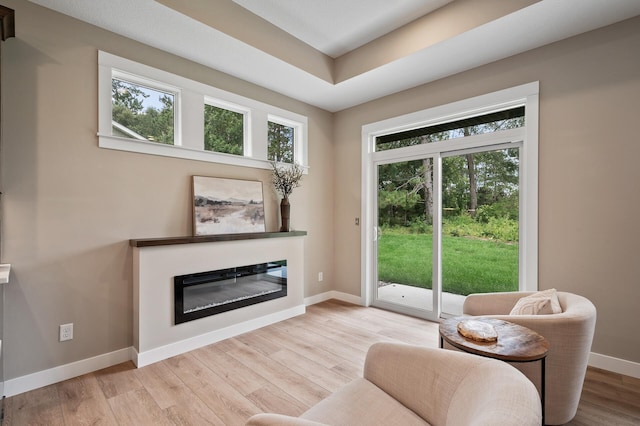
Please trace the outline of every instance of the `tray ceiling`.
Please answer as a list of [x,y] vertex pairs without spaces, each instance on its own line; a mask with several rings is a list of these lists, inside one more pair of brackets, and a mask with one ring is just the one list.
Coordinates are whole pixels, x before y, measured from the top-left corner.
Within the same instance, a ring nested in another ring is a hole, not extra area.
[[329,111],[337,111],[479,66],[569,37],[639,15],[640,1],[618,0],[512,0],[508,2],[492,0],[348,0],[190,0],[186,2],[179,0],[29,0],[35,3],[146,44],[202,64]]

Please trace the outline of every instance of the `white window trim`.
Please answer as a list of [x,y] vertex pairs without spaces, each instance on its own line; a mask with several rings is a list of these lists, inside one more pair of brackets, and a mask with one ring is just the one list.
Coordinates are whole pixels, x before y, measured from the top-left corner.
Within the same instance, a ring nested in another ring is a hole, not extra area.
[[[390,151],[375,152],[375,141],[377,136],[443,123],[521,105],[525,106],[525,126],[521,150],[520,175],[522,192],[520,198],[520,234],[523,242],[520,246],[520,273],[519,278],[520,290],[536,291],[538,287],[538,139],[539,81],[448,104],[365,125],[362,128],[362,137],[361,240],[361,304],[368,307],[373,301],[373,294],[371,282],[375,274],[374,244],[377,234],[374,206],[377,195],[374,179],[376,172],[375,165],[376,161],[389,161],[402,150],[402,156],[410,157],[416,155],[424,156],[424,152],[418,154],[418,150],[429,151],[429,147],[409,147],[398,149],[395,154]],[[463,138],[467,141],[451,140],[432,144],[460,144],[459,149],[467,149],[470,138]],[[509,140],[519,133],[523,133],[521,128],[499,132]],[[473,137],[478,140],[486,135],[478,135]]]
[[[276,117],[287,125],[295,128],[295,162],[302,166],[306,175],[308,171],[307,139],[308,129],[308,120],[305,116],[223,90],[102,51],[98,51],[98,146],[103,148],[185,159],[264,169],[271,169],[271,162],[267,160],[268,128],[268,117]],[[174,146],[116,136],[112,136],[111,85],[112,76],[118,77],[118,72],[125,79],[137,78],[134,82],[163,90],[177,91],[179,95],[174,104],[176,120]],[[245,152],[243,156],[208,151],[204,150],[204,103],[220,104],[224,108],[231,106],[247,112],[245,128]]]

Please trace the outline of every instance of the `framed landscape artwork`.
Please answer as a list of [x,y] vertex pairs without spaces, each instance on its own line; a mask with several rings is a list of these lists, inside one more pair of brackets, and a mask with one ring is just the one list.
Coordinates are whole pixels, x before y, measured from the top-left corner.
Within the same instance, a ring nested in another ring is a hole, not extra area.
[[193,176],[192,188],[193,192],[193,212],[194,222],[193,231],[194,235],[211,235],[258,232],[265,232],[265,221],[262,182],[198,176]]

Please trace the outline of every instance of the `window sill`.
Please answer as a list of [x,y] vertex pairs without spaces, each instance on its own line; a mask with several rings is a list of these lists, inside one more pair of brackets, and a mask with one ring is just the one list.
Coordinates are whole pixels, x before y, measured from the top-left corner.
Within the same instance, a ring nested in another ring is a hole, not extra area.
[[[194,149],[184,147],[137,140],[108,135],[98,134],[99,142],[99,147],[109,149],[169,157],[200,161],[215,163],[219,163],[237,166],[267,169],[271,169],[271,163],[270,161],[234,155]],[[308,167],[304,167],[304,174],[308,174]]]

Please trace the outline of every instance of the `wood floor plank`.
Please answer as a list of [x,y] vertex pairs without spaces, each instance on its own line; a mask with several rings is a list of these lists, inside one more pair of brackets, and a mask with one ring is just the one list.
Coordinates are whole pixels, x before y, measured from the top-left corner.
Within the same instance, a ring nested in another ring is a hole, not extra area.
[[343,362],[344,359],[323,349],[321,343],[321,339],[316,339],[317,335],[309,336],[307,342],[296,337],[296,331],[300,331],[300,328],[294,329],[290,328],[285,330],[272,328],[268,330],[264,330],[262,338],[277,344],[279,349],[288,349],[304,356],[310,359],[326,368],[331,368]]
[[134,390],[138,390],[144,387],[133,373],[136,367],[132,362],[127,362],[97,371],[94,373],[106,397],[108,398]]
[[134,371],[135,376],[149,393],[159,407],[163,410],[175,405],[181,404],[186,400],[195,396],[186,385],[164,362],[159,362],[154,364],[143,367]]
[[194,404],[184,405],[177,405],[169,407],[165,410],[165,414],[168,420],[174,425],[202,425],[227,426],[224,422],[202,403],[201,402],[194,406]]
[[221,377],[242,394],[246,396],[268,385],[268,381],[254,371],[238,361],[227,353],[217,349],[217,345],[210,345],[191,352],[195,357],[212,371]]
[[9,398],[5,403],[5,415],[3,424],[8,425],[49,425],[56,426],[65,424],[62,409],[59,398],[57,386],[54,384]]
[[[6,399],[4,425],[55,425],[66,426],[82,424],[127,425],[165,424],[182,425],[243,425],[249,416],[258,412],[272,412],[297,416],[347,382],[361,376],[366,352],[371,344],[380,341],[415,343],[436,347],[438,340],[438,324],[374,308],[366,308],[332,300],[308,307],[305,314],[138,369],[130,363],[125,363]],[[640,380],[589,367],[587,373],[577,414],[568,426],[640,425]]]
[[603,397],[631,405],[640,411],[640,380],[625,376],[615,376],[608,372],[598,369],[590,369],[587,374],[585,385],[585,390],[595,393]]
[[363,365],[355,362],[350,361],[346,361],[334,367],[333,366],[331,370],[350,378],[353,380],[357,378],[362,377],[363,373]]
[[308,406],[295,399],[289,394],[285,392],[281,389],[271,384],[267,384],[263,387],[258,389],[246,397],[264,412],[276,413],[294,416],[298,416],[308,409]]
[[227,425],[236,424],[242,424],[250,416],[261,411],[253,403],[227,382],[204,365],[193,354],[187,354],[165,360],[175,374],[179,376],[184,381],[194,394],[198,397]]
[[565,426],[601,426],[605,425],[616,426],[638,426],[640,418],[624,414],[608,407],[597,404],[593,404],[588,401],[581,401],[576,417]]
[[75,378],[58,384],[58,392],[60,397],[61,405],[65,422],[71,424],[89,424],[116,425],[117,421],[94,373]]
[[333,393],[352,380],[348,377],[326,368],[314,361],[306,357],[288,349],[282,349],[282,350],[269,356],[269,358],[278,362],[285,367],[297,373],[316,384]]
[[315,332],[331,340],[335,340],[341,344],[347,345],[361,353],[366,353],[368,349],[373,343],[394,341],[395,339],[384,336],[364,330],[359,329],[351,324],[345,323],[333,319],[324,324],[314,326]]
[[329,391],[309,381],[303,376],[280,364],[274,362],[267,357],[247,346],[243,348],[237,348],[228,353],[246,366],[250,368],[273,384],[304,404],[309,407],[315,404],[329,395]]
[[156,403],[146,389],[139,388],[125,393],[120,393],[108,399],[109,404],[119,425],[153,425],[170,426],[172,423]]
[[191,353],[187,353],[172,357],[163,361],[176,376],[178,376],[191,390],[201,387],[207,386],[212,381],[217,380],[216,374],[203,364]]
[[[316,347],[342,359],[347,360],[351,360],[358,365],[363,364],[366,354],[366,349],[363,349],[364,343],[353,346],[353,340],[350,336],[332,328],[322,329],[318,326],[314,326],[313,341]],[[307,328],[302,328],[296,327],[288,330],[289,334],[297,338],[310,334]]]
[[165,415],[173,424],[182,425],[196,424],[211,425],[224,425],[223,421],[190,389],[170,369],[164,361],[135,370],[136,375],[159,407],[163,410]]

